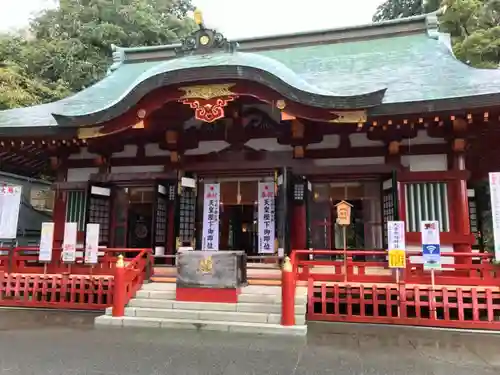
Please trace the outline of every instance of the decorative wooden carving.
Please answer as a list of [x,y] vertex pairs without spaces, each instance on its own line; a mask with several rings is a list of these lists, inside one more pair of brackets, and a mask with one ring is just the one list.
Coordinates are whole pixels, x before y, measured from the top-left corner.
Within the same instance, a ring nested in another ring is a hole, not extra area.
[[199,25],[199,29],[195,31],[181,41],[181,47],[175,49],[175,51],[178,56],[182,56],[199,53],[206,53],[220,51],[233,52],[238,48],[238,43],[229,41],[220,33],[215,30],[205,28],[202,22]]
[[178,139],[178,135],[177,131],[171,130],[167,130],[166,135],[166,140],[167,144],[171,145],[175,145],[177,143]]
[[304,124],[298,120],[294,120],[293,119],[291,128],[292,132],[292,138],[297,139],[301,139],[304,137],[304,133],[305,129]]
[[172,163],[178,163],[180,160],[180,156],[178,152],[176,151],[172,151],[170,154],[170,159]]
[[456,132],[460,132],[466,130],[467,126],[467,122],[465,119],[461,118],[456,118],[452,121],[453,125],[453,130]]
[[305,154],[304,146],[295,146],[293,150],[293,154],[295,158],[304,158],[304,152]]
[[458,152],[464,152],[466,147],[466,143],[465,139],[459,138],[453,140],[453,144],[452,145],[453,151]]
[[179,88],[186,93],[178,101],[189,106],[195,110],[195,119],[209,123],[211,123],[225,117],[224,109],[228,103],[236,99],[238,97],[229,89],[235,84],[218,84],[214,85],[197,86],[185,87]]
[[388,149],[389,155],[398,155],[399,153],[400,146],[400,142],[396,141],[391,141],[388,146]]
[[328,122],[335,123],[365,123],[367,120],[367,114],[365,110],[359,110],[357,111],[333,111],[329,112],[335,117]]

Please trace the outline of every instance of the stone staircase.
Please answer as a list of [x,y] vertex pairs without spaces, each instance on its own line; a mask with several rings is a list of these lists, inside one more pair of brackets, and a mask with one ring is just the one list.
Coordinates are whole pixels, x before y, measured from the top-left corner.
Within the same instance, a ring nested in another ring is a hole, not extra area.
[[107,309],[105,315],[100,316],[95,319],[95,325],[108,325],[129,327],[147,327],[169,329],[188,329],[214,331],[241,332],[249,332],[263,334],[279,334],[299,336],[304,336],[307,332],[305,317],[307,301],[307,287],[297,287],[295,304],[296,326],[286,327],[280,325],[281,315],[281,286],[249,286],[242,288],[237,303],[180,302],[175,300],[175,284],[154,282],[143,286],[134,299],[131,300],[125,309],[125,317],[111,317],[111,308]]

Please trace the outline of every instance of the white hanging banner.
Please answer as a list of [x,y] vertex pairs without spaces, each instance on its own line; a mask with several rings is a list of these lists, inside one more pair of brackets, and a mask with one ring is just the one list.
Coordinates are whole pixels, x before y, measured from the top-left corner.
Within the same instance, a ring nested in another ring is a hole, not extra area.
[[2,186],[0,189],[0,239],[16,239],[19,214],[21,200],[22,186]]
[[220,193],[220,186],[219,182],[214,184],[204,184],[204,197],[203,220],[202,250],[213,251],[219,251],[219,215]]
[[258,184],[258,252],[264,254],[274,254],[275,230],[275,205],[274,182],[263,182]]
[[85,263],[90,264],[98,264],[98,254],[99,232],[99,224],[90,223],[86,225],[86,230],[85,253]]
[[63,245],[62,254],[62,261],[66,263],[74,263],[76,260],[77,231],[77,223],[72,223],[66,222],[65,224]]
[[494,252],[496,260],[500,260],[500,172],[493,172],[489,174],[489,182],[491,205],[492,223],[494,246]]
[[52,258],[53,247],[54,231],[55,225],[51,222],[42,223],[41,229],[41,233],[39,251],[39,262],[51,262]]

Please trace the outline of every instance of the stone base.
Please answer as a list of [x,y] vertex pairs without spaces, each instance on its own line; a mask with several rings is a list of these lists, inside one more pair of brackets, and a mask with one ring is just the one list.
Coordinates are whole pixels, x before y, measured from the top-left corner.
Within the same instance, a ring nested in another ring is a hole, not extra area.
[[240,293],[240,289],[226,289],[204,288],[192,288],[176,287],[176,301],[197,302],[204,302],[227,303],[238,303],[238,296]]

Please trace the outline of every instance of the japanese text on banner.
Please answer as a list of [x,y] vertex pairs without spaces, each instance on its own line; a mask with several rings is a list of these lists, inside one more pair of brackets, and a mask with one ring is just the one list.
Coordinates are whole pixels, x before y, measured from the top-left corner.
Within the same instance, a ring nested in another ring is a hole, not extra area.
[[2,186],[0,189],[0,239],[15,239],[17,236],[17,231],[21,198],[22,186]]
[[405,249],[406,251],[405,234],[405,226],[403,221],[389,221],[387,224],[388,252],[389,268],[406,268],[406,256]]
[[213,184],[204,184],[204,198],[203,223],[202,250],[217,251],[219,250],[219,216],[220,194],[220,184],[217,183]]
[[270,182],[265,182],[263,183],[259,183],[258,190],[258,249],[259,253],[268,254],[274,253],[275,231],[275,206],[274,183]]

